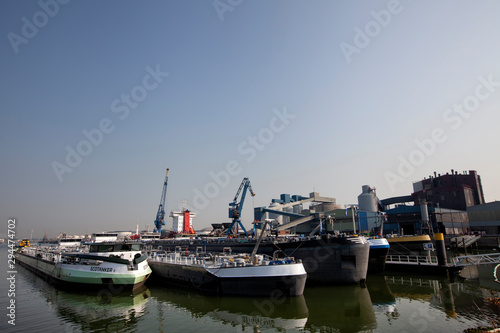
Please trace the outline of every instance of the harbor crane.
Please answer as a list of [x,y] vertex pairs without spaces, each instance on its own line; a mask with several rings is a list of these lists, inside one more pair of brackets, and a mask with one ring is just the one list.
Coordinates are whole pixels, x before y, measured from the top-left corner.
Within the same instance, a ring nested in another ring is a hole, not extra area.
[[154,220],[155,228],[154,232],[159,233],[161,234],[162,226],[165,225],[164,219],[165,213],[165,209],[164,211],[165,205],[166,195],[168,180],[169,169],[167,168],[161,197],[160,202],[155,221]]
[[[256,194],[253,192],[249,178],[245,177],[242,181],[238,190],[233,200],[233,202],[229,203],[229,218],[233,218],[231,224],[225,233],[227,237],[232,231],[233,227],[240,225],[246,236],[248,236],[248,233],[242,224],[240,219],[241,213],[246,195],[247,190],[249,190],[252,197]],[[238,198],[241,192],[241,198],[238,203]],[[237,235],[236,231],[234,234]]]

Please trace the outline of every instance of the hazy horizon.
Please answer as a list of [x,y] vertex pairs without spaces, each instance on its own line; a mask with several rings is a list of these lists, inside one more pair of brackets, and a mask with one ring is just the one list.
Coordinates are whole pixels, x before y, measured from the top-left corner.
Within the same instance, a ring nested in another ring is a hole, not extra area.
[[50,236],[55,238],[59,233],[82,234],[108,230],[135,230],[137,224],[153,228],[166,170],[170,169],[165,212],[186,207],[197,212],[194,229],[209,227],[212,223],[229,222],[228,209],[244,176],[249,178],[256,197],[247,196],[241,220],[250,228],[254,207],[265,206],[282,193],[308,195],[312,191],[337,199],[338,205],[355,204],[364,184],[374,186],[380,199],[412,193],[412,183],[436,173],[476,170],[481,177],[486,202],[500,200],[500,157],[498,153],[500,113],[500,38],[499,3],[495,1],[413,1],[401,0],[344,2],[332,1],[142,1],[77,1],[56,0],[22,1],[7,0],[0,3],[2,44],[0,151],[3,157],[0,178],[0,218],[4,226],[0,238],[6,238],[8,218],[17,218],[17,238]]

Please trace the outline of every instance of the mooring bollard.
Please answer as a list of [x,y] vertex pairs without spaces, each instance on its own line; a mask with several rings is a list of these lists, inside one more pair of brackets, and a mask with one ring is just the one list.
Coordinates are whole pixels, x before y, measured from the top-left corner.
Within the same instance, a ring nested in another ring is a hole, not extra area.
[[438,260],[438,265],[441,266],[446,266],[447,264],[447,258],[444,237],[443,233],[436,233],[434,234],[435,246],[436,252]]

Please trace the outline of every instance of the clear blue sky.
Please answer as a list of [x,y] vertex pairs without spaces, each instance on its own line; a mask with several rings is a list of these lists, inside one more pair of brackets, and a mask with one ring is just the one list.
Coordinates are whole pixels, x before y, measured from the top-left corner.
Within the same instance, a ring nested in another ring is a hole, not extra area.
[[0,236],[5,238],[7,219],[16,217],[18,237],[49,235],[53,238],[61,232],[80,234],[106,230],[134,230],[136,225],[153,227],[166,168],[170,168],[166,211],[181,208],[184,200],[198,215],[194,222],[197,229],[228,220],[227,210],[243,177],[249,177],[257,196],[247,197],[243,217],[245,226],[251,226],[253,207],[265,205],[282,193],[307,195],[314,190],[337,199],[338,204],[356,203],[363,184],[374,185],[380,198],[412,193],[412,183],[435,172],[475,169],[481,175],[486,201],[500,200],[499,150],[500,96],[500,3],[496,1],[271,1],[267,0],[173,1],[0,1],[1,68],[0,79],[0,151],[2,156],[0,178]]

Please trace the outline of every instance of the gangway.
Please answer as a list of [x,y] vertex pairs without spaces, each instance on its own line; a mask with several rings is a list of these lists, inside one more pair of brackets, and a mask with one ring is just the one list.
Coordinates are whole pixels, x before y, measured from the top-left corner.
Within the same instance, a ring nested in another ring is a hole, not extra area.
[[[500,253],[494,253],[490,254],[474,255],[464,256],[460,256],[452,258],[453,264],[455,267],[488,264],[500,264]],[[386,263],[397,264],[403,263],[407,264],[420,265],[438,265],[437,257],[421,256],[399,255],[388,255],[387,258]]]
[[453,257],[453,263],[455,267],[462,266],[482,265],[485,264],[500,264],[500,253],[493,253],[489,254],[474,255]]

